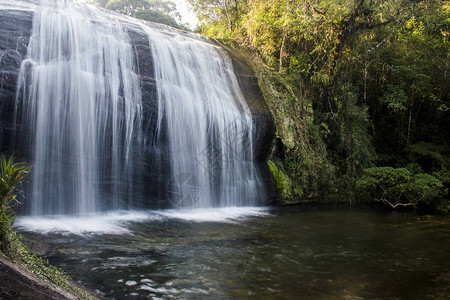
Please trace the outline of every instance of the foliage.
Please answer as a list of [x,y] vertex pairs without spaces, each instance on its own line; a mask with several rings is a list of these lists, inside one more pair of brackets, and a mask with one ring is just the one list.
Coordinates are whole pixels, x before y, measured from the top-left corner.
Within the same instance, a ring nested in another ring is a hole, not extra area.
[[241,16],[246,13],[248,5],[247,0],[187,0],[192,6],[199,20],[199,26],[198,30],[202,32],[203,34],[223,39],[232,39],[239,36],[235,34],[236,30],[240,30],[241,26]]
[[424,166],[426,166],[429,172],[439,170],[450,171],[450,158],[447,153],[448,153],[449,149],[442,145],[437,145],[432,143],[422,142],[417,142],[419,143],[408,145],[406,146],[405,150],[408,154],[409,160],[419,162]]
[[15,219],[14,208],[18,203],[16,196],[17,190],[23,180],[28,174],[30,167],[23,163],[15,163],[11,156],[8,160],[4,155],[0,159],[0,251],[6,255],[10,255],[13,250],[15,249],[18,238],[12,227]]
[[366,192],[372,193],[375,199],[389,205],[393,208],[400,206],[411,206],[415,207],[420,204],[423,204],[436,206],[445,192],[444,187],[441,181],[432,175],[423,173],[415,174],[405,168],[379,167],[369,168],[364,170],[364,174],[357,182],[357,187]]
[[437,206],[438,211],[445,214],[450,212],[450,194],[449,196],[450,191],[450,171],[446,171],[442,170],[438,172],[434,172],[432,175],[436,177],[437,179],[441,181],[444,187],[444,195],[441,199],[440,203]]
[[277,138],[282,143],[277,143],[273,159],[277,164],[291,180],[291,195],[296,198],[303,197],[312,198],[323,197],[332,192],[336,188],[334,179],[335,173],[335,167],[329,162],[323,136],[328,129],[326,124],[314,124],[314,117],[313,104],[307,90],[301,89],[301,86],[295,85],[296,77],[288,74],[282,76],[273,72],[255,59],[253,64],[259,79],[261,89],[271,112],[274,116]]
[[177,12],[175,3],[169,0],[94,0],[97,4],[107,9],[113,10],[130,16],[145,20],[164,24],[182,29],[187,29],[186,26],[180,23],[181,18],[178,12]]

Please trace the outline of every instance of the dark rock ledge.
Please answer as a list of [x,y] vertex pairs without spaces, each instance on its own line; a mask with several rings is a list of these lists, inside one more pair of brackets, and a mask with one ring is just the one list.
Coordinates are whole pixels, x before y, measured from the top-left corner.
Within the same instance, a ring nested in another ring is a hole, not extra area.
[[0,299],[31,299],[35,300],[72,299],[80,299],[71,293],[58,288],[52,287],[36,277],[22,266],[13,263],[0,254]]

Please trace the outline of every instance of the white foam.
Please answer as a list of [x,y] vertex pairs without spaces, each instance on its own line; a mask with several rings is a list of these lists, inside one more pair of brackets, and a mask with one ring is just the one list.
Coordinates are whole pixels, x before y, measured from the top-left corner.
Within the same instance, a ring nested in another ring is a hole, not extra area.
[[157,215],[144,212],[138,212],[132,211],[128,212],[118,211],[120,212],[115,212],[99,214],[89,214],[78,216],[55,216],[33,217],[21,217],[16,220],[15,226],[22,230],[46,234],[51,233],[76,234],[80,235],[93,233],[98,234],[129,234],[130,232],[127,226],[132,222],[141,222],[162,218]]
[[268,208],[260,207],[228,207],[226,208],[190,209],[175,209],[156,211],[122,211],[106,213],[87,214],[78,216],[65,216],[21,217],[16,220],[15,226],[21,230],[45,234],[54,233],[84,235],[85,234],[132,234],[128,227],[131,223],[144,222],[159,221],[167,219],[174,219],[193,222],[233,222],[242,221],[250,217],[263,217],[269,215]]
[[260,207],[225,207],[223,208],[215,208],[193,209],[181,209],[167,210],[158,212],[158,214],[168,218],[172,218],[179,219],[187,221],[202,222],[233,222],[245,219],[249,217],[260,217],[269,215],[268,208]]

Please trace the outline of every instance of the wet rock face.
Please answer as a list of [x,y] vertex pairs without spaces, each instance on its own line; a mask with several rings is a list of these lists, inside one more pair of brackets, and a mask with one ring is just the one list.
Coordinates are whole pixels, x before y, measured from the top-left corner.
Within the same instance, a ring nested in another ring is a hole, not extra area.
[[275,129],[272,116],[267,107],[264,100],[263,95],[259,86],[257,77],[246,61],[245,58],[238,53],[230,49],[225,48],[232,59],[235,72],[237,78],[242,92],[251,111],[255,126],[253,134],[254,138],[254,148],[257,149],[255,156],[256,161],[266,161],[269,152],[274,138],[274,131]]
[[14,117],[14,106],[16,94],[16,87],[17,79],[21,64],[26,55],[29,38],[31,34],[33,13],[30,11],[8,9],[6,10],[1,10],[0,17],[0,138],[0,152],[10,154],[13,152],[12,145],[12,137],[14,133],[13,127]]
[[[143,174],[133,178],[141,192],[133,195],[144,195],[133,199],[132,208],[164,208],[168,206],[167,200],[167,185],[171,179],[170,172],[169,149],[165,146],[164,139],[165,131],[163,127],[158,137],[158,147],[156,147],[156,134],[158,107],[157,91],[154,70],[154,60],[147,35],[139,26],[126,26],[135,51],[136,61],[140,75],[142,94],[144,154],[141,161],[135,162],[140,170],[146,170]],[[26,58],[29,41],[32,29],[34,2],[18,1],[10,7],[1,6],[5,0],[0,0],[0,153],[13,154],[20,159],[31,162],[33,157],[29,150],[29,141],[18,141],[15,137],[21,128],[21,120],[15,117],[16,85],[22,61]],[[239,84],[251,110],[254,122],[253,135],[254,155],[261,171],[269,182],[269,176],[265,162],[272,143],[274,127],[271,115],[266,106],[256,78],[251,69],[240,56],[229,51]],[[142,151],[140,148],[134,151]]]

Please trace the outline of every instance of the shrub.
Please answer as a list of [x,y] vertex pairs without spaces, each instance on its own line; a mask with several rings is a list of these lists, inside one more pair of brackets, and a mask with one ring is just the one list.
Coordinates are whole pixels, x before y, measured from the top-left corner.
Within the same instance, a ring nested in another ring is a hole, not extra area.
[[16,196],[19,187],[22,181],[29,173],[30,167],[24,163],[16,163],[11,156],[8,160],[4,155],[0,159],[0,252],[11,257],[13,249],[17,249],[12,244],[16,242],[18,238],[13,228],[13,224],[15,219],[14,208],[18,203]]
[[441,181],[432,175],[424,173],[415,174],[406,168],[378,167],[364,169],[364,174],[357,182],[357,188],[371,195],[377,200],[389,205],[393,208],[401,206],[411,206],[416,207],[420,204],[424,204],[436,207],[446,191]]

